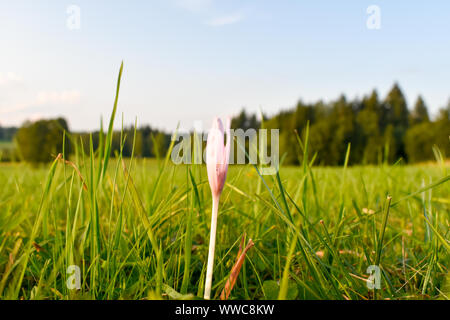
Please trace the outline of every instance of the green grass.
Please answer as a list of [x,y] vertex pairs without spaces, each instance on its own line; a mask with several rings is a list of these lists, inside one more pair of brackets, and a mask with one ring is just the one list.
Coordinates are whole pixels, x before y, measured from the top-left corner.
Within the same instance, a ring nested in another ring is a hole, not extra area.
[[[448,168],[434,166],[355,167],[344,168],[321,168],[307,169],[290,167],[280,168],[280,179],[266,175],[267,190],[252,166],[231,166],[221,202],[218,221],[217,250],[213,283],[213,296],[217,298],[225,283],[236,257],[240,238],[244,232],[256,243],[249,253],[230,297],[234,299],[292,298],[305,299],[374,299],[448,298],[450,292],[444,290],[448,269],[448,229],[450,185],[446,181],[420,193],[420,189],[443,179],[448,173]],[[0,165],[0,298],[5,299],[131,299],[179,297],[178,293],[202,296],[208,247],[211,199],[205,167],[164,165],[154,160],[125,160],[129,175],[124,172],[122,162],[112,158],[101,183],[94,191],[96,163],[87,159],[77,164],[87,185],[85,190],[76,170],[57,161],[52,170],[48,167],[32,168],[23,164]],[[378,258],[383,273],[381,289],[369,292],[363,279],[370,264],[375,264]],[[82,273],[82,290],[70,290],[66,288],[67,267],[73,264],[80,266]],[[387,194],[393,196],[389,216],[385,219]]]
[[14,150],[15,149],[14,142],[10,141],[1,141],[0,139],[0,162],[5,162],[14,160],[15,161],[17,157],[16,156]]
[[[218,299],[236,259],[241,237],[245,234],[256,244],[248,252],[230,299],[448,299],[450,295],[449,256],[449,242],[450,182],[449,169],[441,159],[436,165],[323,168],[312,168],[308,163],[308,129],[304,141],[298,140],[304,153],[302,167],[282,167],[275,176],[260,176],[258,166],[230,166],[219,209],[212,297]],[[81,141],[71,141],[74,152],[68,162],[63,151],[50,166],[33,167],[23,164],[0,164],[0,299],[192,299],[203,295],[208,248],[211,199],[205,166],[196,165],[173,165],[170,161],[171,145],[165,159],[151,160],[122,159],[120,151],[115,158],[110,158],[112,131],[119,93],[121,67],[114,106],[107,133],[101,132],[99,150],[93,150],[91,138],[89,155],[82,153]],[[381,268],[381,290],[367,289],[367,267],[375,264]],[[69,289],[66,284],[71,274],[67,272],[73,264],[81,269],[81,286],[79,290]]]
[[14,148],[14,143],[10,141],[1,141],[0,139],[0,150],[10,150]]

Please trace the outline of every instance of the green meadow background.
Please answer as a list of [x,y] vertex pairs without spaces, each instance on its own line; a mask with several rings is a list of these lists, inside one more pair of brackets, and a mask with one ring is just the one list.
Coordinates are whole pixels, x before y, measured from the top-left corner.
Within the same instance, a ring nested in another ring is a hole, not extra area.
[[[255,246],[250,249],[230,298],[235,299],[447,299],[449,294],[448,255],[448,225],[450,202],[449,198],[448,167],[442,164],[425,166],[397,166],[334,168],[282,167],[278,176],[259,176],[253,166],[231,166],[220,204],[213,289],[213,296],[217,299],[236,259],[240,239],[244,233],[255,242]],[[0,268],[1,272],[0,295],[1,299],[126,299],[187,298],[202,297],[209,238],[211,200],[205,166],[165,165],[163,161],[112,161],[101,183],[93,191],[91,163],[87,159],[79,164],[80,176],[72,166],[57,160],[51,169],[47,166],[35,168],[22,164],[1,164],[0,169]],[[366,268],[372,264],[379,264],[383,272],[380,290],[369,290],[366,285]],[[69,265],[79,265],[82,275],[81,290],[69,290],[66,285]],[[387,209],[387,195],[392,195],[392,200],[387,221],[383,222]]]
[[[438,148],[432,148],[435,160],[421,165],[390,164],[386,161],[376,166],[348,166],[351,155],[350,144],[343,156],[343,165],[339,167],[315,167],[309,152],[311,135],[307,126],[304,134],[294,136],[299,147],[298,166],[282,165],[276,175],[262,176],[260,165],[230,165],[219,209],[212,297],[219,298],[236,260],[242,236],[256,243],[248,252],[230,297],[236,299],[448,299],[450,295],[449,255],[450,169]],[[169,160],[174,142],[169,145],[167,152],[149,160],[135,158],[136,129],[132,135],[131,157],[124,157],[125,133],[113,133],[120,82],[120,74],[115,103],[108,127],[98,133],[96,148],[91,134],[88,141],[65,134],[51,164],[0,163],[0,299],[202,299],[209,238],[211,199],[205,165],[175,165]],[[380,289],[369,289],[367,268],[376,264],[381,270]],[[70,266],[80,267],[80,289],[69,289],[66,282],[73,277]],[[113,140],[118,134],[119,150],[111,157]],[[71,155],[66,155],[66,143],[71,140]]]

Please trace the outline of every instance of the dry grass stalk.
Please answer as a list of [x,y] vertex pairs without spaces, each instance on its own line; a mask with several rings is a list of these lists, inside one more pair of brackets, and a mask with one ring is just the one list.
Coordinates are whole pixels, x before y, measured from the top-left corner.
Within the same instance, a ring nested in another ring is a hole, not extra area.
[[242,266],[245,259],[246,254],[249,249],[254,246],[254,242],[250,238],[245,248],[243,249],[244,242],[245,240],[246,234],[244,234],[241,241],[236,261],[231,271],[230,276],[227,281],[224,288],[221,293],[220,298],[222,300],[227,300],[232,290],[239,275]]

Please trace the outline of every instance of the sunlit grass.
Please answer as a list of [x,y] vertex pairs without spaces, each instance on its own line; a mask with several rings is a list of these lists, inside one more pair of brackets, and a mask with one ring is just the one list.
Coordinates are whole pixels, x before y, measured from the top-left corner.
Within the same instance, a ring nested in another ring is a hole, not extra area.
[[[432,166],[362,166],[335,168],[310,167],[308,156],[308,128],[304,140],[297,139],[303,151],[303,164],[298,167],[282,167],[275,176],[260,176],[260,167],[250,165],[230,166],[226,183],[222,194],[218,220],[212,298],[218,298],[236,261],[239,245],[244,234],[255,243],[249,250],[229,299],[449,299],[449,241],[450,183],[449,168],[441,158]],[[52,164],[34,167],[21,163],[0,165],[0,299],[190,299],[203,297],[208,249],[210,216],[212,202],[205,167],[201,165],[175,165],[170,162],[171,145],[165,158],[157,160],[123,159],[121,151],[110,159],[113,130],[119,91],[121,67],[114,106],[107,133],[100,132],[99,148],[94,151],[92,141],[76,141],[70,136],[73,152],[68,158],[63,148]],[[367,286],[367,269],[371,264],[381,267],[381,290],[369,290]],[[81,269],[81,286],[79,290],[67,288],[68,268],[74,265]],[[85,143],[90,147],[88,155],[83,152]]]
[[[184,294],[201,297],[207,257],[211,200],[205,167],[167,165],[161,173],[156,160],[124,160],[131,175],[125,174],[122,162],[113,159],[101,185],[96,192],[98,211],[98,233],[93,231],[94,211],[90,195],[73,168],[58,161],[47,193],[45,183],[50,167],[33,168],[23,164],[0,165],[0,271],[0,298],[59,299],[77,298],[116,299],[121,298],[134,299],[168,297],[169,287]],[[345,180],[342,168],[315,168],[304,174],[302,168],[287,167],[280,170],[280,176],[292,221],[286,218],[286,208],[279,209],[252,166],[231,166],[218,221],[216,265],[213,284],[213,297],[217,298],[225,284],[236,257],[240,238],[244,232],[256,243],[248,253],[238,280],[229,298],[257,299],[278,297],[278,284],[288,283],[281,297],[307,299],[365,299],[374,297],[364,282],[367,267],[376,262],[378,237],[382,227],[383,209],[388,193],[393,203],[446,176],[449,168],[433,166],[347,167]],[[383,272],[382,289],[377,291],[375,297],[392,299],[448,297],[448,292],[442,292],[448,266],[449,183],[444,183],[405,199],[390,208],[380,259]],[[67,290],[67,267],[73,264],[80,266],[82,273],[82,290]],[[276,177],[264,176],[265,180],[280,205],[283,198]],[[90,161],[77,164],[82,174],[90,172]],[[152,229],[149,233],[141,216],[145,214]],[[188,274],[184,275],[186,258],[190,260]],[[433,227],[427,227],[424,211]],[[91,248],[98,240],[98,252]]]

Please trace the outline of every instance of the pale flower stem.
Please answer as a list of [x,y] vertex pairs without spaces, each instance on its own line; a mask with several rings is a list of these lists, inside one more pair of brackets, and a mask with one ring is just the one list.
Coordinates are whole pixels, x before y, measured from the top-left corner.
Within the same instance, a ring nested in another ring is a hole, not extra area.
[[219,196],[213,196],[212,211],[211,224],[210,235],[209,250],[207,266],[207,270],[205,284],[205,288],[204,299],[210,299],[211,290],[213,273],[213,269],[215,250],[215,244],[216,234],[217,220],[219,200]]

